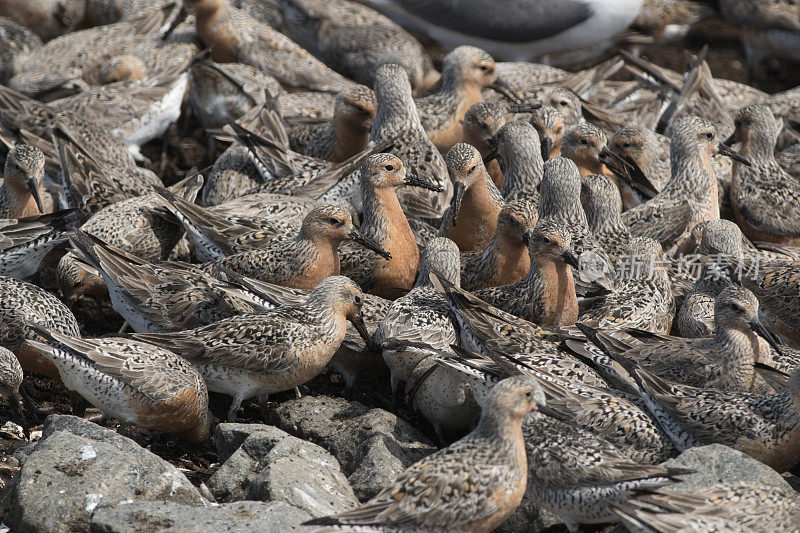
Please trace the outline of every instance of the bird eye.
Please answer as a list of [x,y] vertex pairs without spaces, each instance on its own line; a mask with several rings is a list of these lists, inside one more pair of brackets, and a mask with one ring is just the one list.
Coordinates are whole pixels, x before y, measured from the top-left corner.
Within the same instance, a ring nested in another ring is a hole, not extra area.
[[468,174],[470,174],[475,171],[476,167],[476,165],[474,165],[469,169]]
[[528,390],[525,394],[525,396],[527,399],[531,399],[532,397],[532,393],[529,391]]
[[738,312],[742,312],[743,310],[738,304],[734,303],[732,303],[731,306],[730,306],[733,311]]
[[707,132],[705,135],[706,138],[710,140],[711,139],[713,139],[714,135],[712,132]]
[[589,142],[585,139],[581,139],[581,141],[580,141],[582,145],[587,145],[588,143]]
[[355,295],[354,300],[357,305],[360,305],[362,302],[361,296]]
[[338,225],[342,224],[342,221],[336,218],[330,218],[329,221],[332,225]]
[[488,71],[488,66],[484,65],[481,65],[480,68],[481,71],[486,72]]
[[552,242],[552,241],[549,237],[545,236],[542,236],[542,241],[547,244],[551,244]]
[[568,102],[565,100],[563,100],[559,102],[559,105],[564,106],[568,106]]
[[395,169],[394,168],[393,165],[389,164],[390,165],[386,165],[385,168],[387,171],[391,171]]
[[627,148],[630,147],[630,143],[629,142],[625,142],[624,144],[623,142],[623,147]]

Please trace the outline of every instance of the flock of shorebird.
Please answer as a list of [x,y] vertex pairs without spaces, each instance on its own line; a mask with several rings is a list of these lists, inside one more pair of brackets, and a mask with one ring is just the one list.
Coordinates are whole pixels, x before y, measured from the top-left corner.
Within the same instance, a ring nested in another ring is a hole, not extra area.
[[[713,78],[702,52],[679,74],[625,53],[578,73],[527,62],[498,63],[480,47],[458,46],[445,56],[440,75],[422,46],[389,18],[350,0],[258,2],[183,0],[132,14],[142,2],[85,1],[94,27],[60,34],[73,15],[63,4],[58,25],[47,18],[52,1],[11,2],[0,10],[42,31],[47,44],[10,19],[0,19],[12,65],[0,90],[0,141],[7,147],[0,198],[0,384],[27,433],[36,406],[20,400],[23,371],[43,374],[114,419],[202,444],[216,423],[208,405],[208,391],[232,396],[227,418],[234,421],[242,402],[297,388],[332,366],[350,386],[382,357],[390,372],[392,393],[403,396],[436,430],[469,434],[408,468],[392,485],[355,510],[308,523],[334,529],[424,531],[491,531],[513,512],[524,496],[557,514],[573,532],[580,524],[622,521],[632,531],[800,531],[800,493],[748,483],[724,483],[681,493],[669,491],[687,471],[661,464],[688,447],[722,442],[784,473],[800,462],[800,143],[800,89],[769,95],[741,83]],[[166,187],[139,149],[191,113],[207,133],[210,168]],[[85,339],[69,306],[81,297],[108,298],[133,332]],[[27,279],[54,262],[64,301]],[[630,81],[609,79],[624,68]]]

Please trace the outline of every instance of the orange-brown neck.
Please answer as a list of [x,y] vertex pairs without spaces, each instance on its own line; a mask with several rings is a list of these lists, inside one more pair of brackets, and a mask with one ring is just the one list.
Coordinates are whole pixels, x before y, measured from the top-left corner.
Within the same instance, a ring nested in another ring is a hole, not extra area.
[[577,299],[571,267],[560,261],[556,261],[546,256],[539,255],[535,259],[536,266],[538,267],[543,284],[544,291],[542,295],[542,301],[543,309],[541,325],[546,326],[563,326],[572,325],[577,321],[578,309]]
[[498,277],[496,281],[495,285],[505,285],[515,283],[523,278],[527,274],[530,269],[530,259],[527,247],[517,235],[512,235],[507,232],[503,231],[499,236],[495,253],[496,269]]
[[382,258],[377,258],[378,266],[375,270],[373,276],[375,284],[371,292],[374,294],[389,297],[396,297],[399,291],[406,291],[413,287],[419,266],[419,250],[407,219],[398,200],[395,190],[387,188],[375,191],[377,203],[375,209],[379,211],[377,215],[382,217],[385,223],[385,234],[374,236],[378,243],[392,255],[391,260],[387,261]]
[[[5,206],[1,206],[5,212],[5,218],[19,218],[41,214],[38,205],[29,190],[24,186],[19,186],[7,180],[2,187],[5,192],[2,196],[5,200]],[[40,199],[45,196],[40,185],[39,190]]]
[[479,87],[473,84],[467,84],[457,90],[455,97],[456,101],[456,105],[453,116],[449,117],[445,124],[429,135],[430,139],[440,152],[444,154],[454,145],[459,142],[462,136],[462,122],[468,109],[474,104],[482,101],[482,95]]
[[450,228],[448,237],[456,243],[461,251],[470,251],[483,249],[487,245],[495,231],[497,220],[501,207],[491,195],[489,191],[485,176],[480,176],[465,192],[459,209],[456,226]]
[[334,162],[341,162],[353,156],[366,148],[369,137],[370,130],[363,121],[355,117],[346,117],[336,118],[333,126],[336,142],[330,160]]
[[218,1],[214,2],[206,1],[198,4],[194,9],[196,20],[196,27],[198,35],[205,45],[211,49],[212,59],[217,62],[236,62],[236,57],[235,51],[238,46],[239,35],[227,22],[227,15],[230,8],[226,3]]

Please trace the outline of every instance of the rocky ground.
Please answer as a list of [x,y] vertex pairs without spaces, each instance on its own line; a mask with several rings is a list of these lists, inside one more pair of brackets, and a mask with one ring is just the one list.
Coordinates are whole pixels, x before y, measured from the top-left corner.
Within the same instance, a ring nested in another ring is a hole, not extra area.
[[[28,375],[24,387],[38,408],[41,422],[34,427],[30,444],[23,439],[18,425],[3,422],[13,417],[8,404],[0,402],[0,532],[4,531],[3,523],[17,531],[91,531],[107,533],[165,531],[301,531],[303,520],[348,509],[376,494],[403,469],[436,449],[433,431],[400,401],[393,404],[387,375],[376,375],[348,390],[337,374],[324,374],[301,387],[302,399],[289,392],[271,397],[269,420],[263,421],[256,405],[246,405],[237,424],[218,424],[213,439],[200,448],[191,448],[167,435],[156,435],[134,428],[119,428],[113,420],[98,424],[69,415],[77,412],[61,389],[44,378]],[[683,490],[720,481],[751,480],[766,484],[791,484],[800,491],[800,479],[791,474],[783,476],[749,457],[723,446],[715,445],[687,451],[671,463],[697,470]],[[686,48],[695,53],[710,39],[714,44],[707,58],[716,77],[749,81],[737,39],[724,27],[711,23],[695,29],[681,46],[651,46],[643,48],[642,57],[681,72]],[[211,163],[203,132],[194,120],[182,118],[163,139],[145,146],[142,152],[153,162],[149,165],[170,184],[185,176],[191,167],[203,168]],[[73,308],[87,337],[117,331],[123,321],[106,302],[82,298]],[[557,517],[525,501],[499,531],[564,531]],[[753,84],[770,93],[800,85],[800,69],[768,64],[756,70]],[[230,398],[211,394],[211,409],[223,420]],[[55,276],[51,267],[39,275],[39,284],[52,288]],[[98,410],[89,407],[83,416],[99,416]],[[431,45],[432,55],[440,60],[443,54]]]

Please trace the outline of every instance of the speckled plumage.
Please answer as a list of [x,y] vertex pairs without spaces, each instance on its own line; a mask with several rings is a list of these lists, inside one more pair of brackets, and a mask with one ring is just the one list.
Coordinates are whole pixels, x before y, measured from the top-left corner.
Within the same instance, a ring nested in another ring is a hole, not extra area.
[[9,402],[24,426],[27,424],[22,414],[19,392],[19,388],[23,380],[23,370],[21,365],[15,354],[6,348],[0,346],[0,394]]
[[73,241],[79,261],[97,270],[108,289],[113,307],[136,332],[157,332],[179,330],[202,326],[234,315],[262,310],[259,302],[250,300],[246,291],[241,291],[189,265],[156,264],[143,260],[116,247],[107,244],[95,237],[78,231]]
[[0,219],[0,275],[23,279],[37,272],[44,257],[56,246],[66,241],[71,225],[75,222],[76,218],[70,209],[46,215],[39,215],[18,219]]
[[752,529],[722,516],[695,515],[688,512],[670,512],[644,504],[637,504],[636,500],[631,499],[625,502],[615,502],[612,506],[615,514],[628,531],[635,533],[651,533],[655,531],[673,532],[734,533],[753,533]]
[[551,221],[540,221],[530,233],[526,235],[530,253],[530,268],[528,274],[519,281],[513,284],[483,289],[477,292],[477,296],[488,303],[527,320],[547,326],[564,326],[574,324],[577,317],[577,302],[570,264],[577,264],[577,260],[572,252],[570,232],[566,227]]
[[426,51],[418,41],[393,21],[368,7],[348,0],[290,0],[281,4],[286,29],[285,33],[335,70],[364,85],[373,85],[376,68],[388,63],[401,65],[407,72],[415,92],[422,92],[433,84],[439,77]]
[[504,178],[501,192],[506,201],[512,201],[518,199],[525,199],[535,207],[538,203],[539,195],[539,186],[542,180],[543,168],[543,162],[539,137],[534,127],[528,123],[517,121],[509,121],[498,131],[495,139],[497,152],[500,159]]
[[[644,184],[649,188],[654,188],[660,192],[671,178],[670,149],[670,141],[669,137],[654,132],[642,126],[632,125],[617,130],[609,140],[609,146],[612,151],[624,159],[631,165],[628,169],[633,180]],[[718,196],[721,210],[728,208],[732,165],[730,159],[719,154],[711,157],[711,165],[718,181]]]
[[612,180],[602,174],[592,174],[582,179],[581,198],[581,203],[587,219],[589,229],[597,242],[608,254],[617,266],[620,257],[628,251],[630,241],[632,237],[628,228],[623,222],[620,216],[622,204],[619,190]]
[[336,94],[311,91],[301,91],[282,94],[278,100],[278,109],[282,118],[289,123],[293,123],[297,120],[313,119],[314,120],[329,120],[333,118]]
[[[106,242],[144,259],[157,261],[166,259],[173,248],[183,234],[183,229],[162,206],[158,196],[153,192],[148,194],[131,198],[113,203],[101,209],[91,216],[80,228],[84,232],[92,234]],[[189,201],[193,201],[203,182],[202,176],[195,176],[173,185],[171,189],[174,193]]]
[[436,93],[417,99],[416,103],[421,122],[429,138],[441,153],[445,153],[460,139],[462,127],[460,123],[464,118],[466,111],[474,104],[482,100],[481,90],[497,83],[494,60],[487,52],[473,46],[459,46],[447,54],[443,62],[441,85]]
[[2,185],[0,185],[0,218],[19,218],[33,216],[44,213],[42,197],[44,196],[43,186],[45,159],[44,154],[36,147],[25,144],[19,144],[10,150],[5,162]]
[[[496,69],[498,76],[502,78],[518,96],[527,101],[536,101],[541,99],[551,85],[558,82],[566,81],[571,77],[571,73],[561,69],[544,64],[521,61],[496,62]],[[506,97],[491,89],[484,89],[484,98],[493,100],[500,99],[505,103],[509,103]]]
[[[538,208],[540,221],[551,221],[562,225],[570,231],[572,248],[578,257],[588,252],[590,257],[599,264],[593,266],[598,276],[598,280],[591,280],[603,286],[614,286],[610,278],[614,275],[612,259],[591,233],[586,216],[581,204],[581,177],[575,162],[563,157],[558,157],[545,161]],[[583,280],[578,278],[577,283],[583,287]]]
[[769,323],[773,324],[777,330],[795,340],[799,339],[800,323],[800,264],[795,261],[770,261],[758,256],[747,255],[738,257],[729,257],[725,259],[729,271],[733,273],[734,279],[753,292],[758,299]]
[[715,389],[725,392],[744,392],[770,395],[773,391],[754,369],[754,362],[773,364],[771,346],[758,333],[765,330],[758,315],[758,301],[750,290],[730,285],[718,295],[715,301],[715,334],[710,337],[687,339],[676,337],[667,337],[637,345],[626,345],[618,340],[605,344],[605,348],[617,351],[622,357],[623,361],[629,359],[654,374],[664,379],[695,387]]
[[366,158],[359,171],[360,185],[363,209],[361,232],[392,255],[389,260],[376,254],[344,245],[341,251],[341,272],[355,281],[367,292],[385,297],[396,297],[412,287],[418,272],[419,250],[415,239],[398,198],[397,189],[405,185],[419,184],[397,156],[391,154],[375,154]]
[[646,236],[659,241],[665,250],[682,240],[686,232],[699,222],[719,219],[717,180],[709,159],[719,151],[715,128],[711,123],[697,117],[687,115],[674,122],[670,145],[671,177],[660,193],[652,199],[625,212],[622,216],[634,236]]
[[399,530],[436,532],[459,531],[488,532],[499,526],[518,505],[524,492],[527,466],[520,424],[525,414],[545,402],[541,390],[528,377],[513,377],[498,384],[486,404],[476,429],[462,439],[414,464],[399,475],[398,479],[361,507],[334,516],[312,520],[305,524],[333,526],[333,530],[367,526]]
[[208,408],[208,392],[202,377],[190,362],[164,349],[143,342],[119,338],[85,339],[34,326],[33,330],[47,342],[28,340],[29,344],[56,366],[66,386],[77,392],[108,416],[155,430],[171,432],[192,443],[202,443],[210,437],[213,416]]
[[107,59],[115,55],[127,53],[130,49],[139,43],[162,31],[168,18],[175,10],[175,4],[158,9],[152,9],[130,20],[104,26],[76,31],[49,41],[41,49],[19,59],[17,65],[17,73],[9,82],[10,87],[28,95],[34,96],[74,84],[79,88],[85,85],[83,77],[89,77],[90,71],[95,70]]
[[359,234],[353,225],[349,212],[341,207],[333,205],[322,205],[312,210],[305,218],[295,237],[289,240],[273,240],[260,247],[233,254],[205,264],[202,268],[205,272],[220,279],[226,279],[226,271],[260,280],[296,288],[311,289],[328,276],[338,275],[340,271],[340,258],[337,248],[343,241],[353,238],[358,239]]
[[35,285],[9,277],[0,276],[0,345],[9,349],[17,356],[24,370],[40,373],[58,381],[58,373],[54,366],[29,347],[24,344],[27,339],[36,339],[36,334],[30,327],[34,324],[75,336],[80,336],[78,323],[71,311],[55,296]]
[[538,220],[538,214],[535,206],[526,199],[519,199],[504,205],[498,216],[495,233],[484,249],[462,254],[461,285],[464,289],[473,291],[489,287],[512,284],[522,279],[528,272],[530,268],[529,252],[524,241],[525,235],[533,229]]
[[697,445],[719,443],[730,446],[751,456],[781,472],[793,467],[797,462],[800,437],[800,407],[797,402],[800,397],[800,368],[793,370],[785,388],[779,392],[768,396],[749,393],[732,393],[697,388],[666,381],[638,367],[635,372],[652,413],[660,411],[660,422],[680,450]]
[[199,262],[208,262],[218,260],[230,255],[268,246],[277,241],[288,241],[295,235],[300,226],[297,220],[271,216],[252,215],[248,213],[237,214],[238,209],[223,208],[224,204],[215,208],[205,208],[185,200],[158,186],[155,191],[163,200],[165,205],[175,216],[186,230],[188,239],[194,244],[194,252]]
[[0,16],[0,37],[6,45],[0,52],[0,83],[7,84],[8,80],[16,73],[16,63],[18,59],[41,49],[43,45],[42,40],[35,34],[27,28],[8,18]]
[[657,465],[645,465],[632,461],[606,440],[540,412],[534,412],[525,419],[523,426],[528,463],[527,497],[557,514],[566,524],[570,531],[577,531],[580,523],[601,523],[613,521],[614,515],[608,503],[620,500],[624,501],[639,490],[645,490],[669,484],[684,470]]
[[[316,196],[326,191],[350,172],[340,173],[335,171],[343,165],[335,165],[331,162],[297,153],[290,149],[288,135],[276,111],[264,107],[253,109],[230,126],[238,139],[215,163],[209,178],[209,191],[205,194],[210,197],[216,196],[215,189],[227,186],[241,191],[312,195]],[[228,176],[224,173],[230,170],[243,173],[241,185],[226,181],[237,178],[236,174]],[[222,200],[232,199],[226,195]]]
[[658,134],[649,129],[639,125],[632,125],[619,130],[612,135],[608,143],[609,148],[632,165],[632,173],[631,177],[635,180],[640,177],[635,174],[640,173],[647,181],[655,187],[660,192],[670,179],[669,138]]
[[[5,87],[0,86],[0,118],[4,125],[15,130],[25,130],[26,134],[21,137],[28,142],[35,143],[44,153],[48,161],[48,168],[58,169],[57,151],[50,140],[53,129],[56,125],[82,147],[97,161],[113,163],[123,167],[135,166],[135,161],[118,137],[110,134],[107,130],[68,111],[60,111],[25,96]],[[54,170],[53,175],[58,173]]]
[[472,146],[464,143],[457,143],[447,152],[446,161],[454,192],[451,204],[442,217],[439,234],[449,238],[455,242],[461,251],[470,251],[483,249],[490,241],[495,231],[497,219],[504,202],[503,197],[488,174],[478,150]]
[[712,518],[724,518],[733,522],[749,531],[772,530],[794,530],[800,518],[800,498],[794,489],[780,486],[765,486],[761,483],[741,482],[720,483],[698,488],[689,494],[682,494],[672,491],[658,490],[646,495],[641,495],[636,499],[646,505],[654,505],[658,508],[681,513],[690,513],[694,516]]
[[366,148],[371,127],[375,116],[377,102],[373,91],[364,85],[355,85],[337,94],[334,106],[334,115],[330,122],[326,121],[296,125],[288,132],[290,145],[293,151],[334,162],[341,162],[355,155]]
[[179,119],[183,99],[188,83],[188,69],[191,63],[191,58],[167,71],[159,72],[148,78],[126,81],[121,81],[89,89],[78,94],[50,102],[49,106],[58,112],[67,111],[106,130],[113,136],[119,138],[134,156],[141,157],[139,150],[141,146],[154,139],[161,137],[170,125]]
[[743,244],[743,237],[737,225],[730,221],[721,219],[698,223],[692,231],[692,239],[695,243],[695,251],[708,257],[709,264],[704,265],[696,282],[684,298],[676,318],[678,329],[683,337],[705,337],[713,335],[715,330],[714,317],[714,302],[718,294],[731,283],[730,276],[712,259],[717,253],[737,257],[744,253]]
[[160,178],[151,171],[137,166],[123,166],[118,164],[100,161],[89,155],[84,147],[73,140],[68,133],[57,127],[54,132],[55,145],[61,167],[61,179],[68,197],[66,201],[86,214],[94,214],[116,202],[152,193],[152,186],[162,186]]
[[436,361],[442,354],[451,352],[450,345],[458,341],[458,328],[446,300],[432,287],[428,272],[436,272],[453,282],[458,284],[459,258],[458,248],[448,238],[436,237],[426,247],[422,256],[420,271],[417,282],[409,293],[393,301],[373,338],[375,344],[383,346],[383,358],[390,370],[393,395],[400,381],[406,383],[405,393],[407,401],[432,424],[440,437],[442,428],[453,430],[463,430],[469,428],[477,413],[477,407],[463,375],[448,368],[437,365]]
[[282,92],[279,82],[272,77],[248,65],[236,63],[216,63],[208,59],[201,59],[194,63],[189,72],[189,86],[188,90],[189,100],[202,125],[206,129],[219,128],[239,118],[256,106],[263,105],[265,101],[265,93],[276,99]]
[[398,196],[407,216],[437,218],[441,216],[451,200],[453,191],[444,159],[434,145],[428,138],[420,121],[420,117],[411,94],[411,88],[406,71],[396,65],[383,65],[376,71],[374,89],[378,103],[377,112],[370,134],[370,144],[392,143],[392,152],[407,166],[409,171],[424,181],[441,188],[443,192],[421,191],[416,190],[402,191]]
[[[448,304],[442,296],[435,291],[428,277],[428,272],[435,272],[453,283],[458,284],[460,261],[458,250],[449,239],[438,237],[426,248],[422,256],[421,271],[416,283],[410,291],[393,302],[377,329],[373,338],[376,345],[383,346],[383,357],[390,369],[393,391],[396,390],[399,381],[407,382],[414,368],[422,359],[439,351],[450,351],[450,345],[457,342],[458,330]],[[425,344],[431,348],[427,349],[415,345]]]
[[565,117],[554,108],[544,105],[531,111],[529,122],[536,130],[540,140],[542,159],[546,160],[552,157],[559,157],[561,154],[561,144],[565,130],[567,126]]
[[637,328],[656,333],[665,334],[669,332],[676,309],[669,276],[663,264],[663,253],[660,245],[650,238],[635,237],[630,240],[627,253],[620,258],[620,270],[614,290],[605,297],[604,304],[581,315],[580,321],[598,325],[603,328]]
[[134,334],[135,338],[170,350],[193,362],[206,381],[209,390],[229,394],[235,398],[227,415],[232,418],[243,400],[255,396],[262,396],[291,389],[304,383],[319,374],[344,340],[348,319],[366,336],[361,311],[363,296],[360,290],[352,281],[340,276],[333,276],[324,280],[312,290],[305,304],[286,306],[256,314],[246,314],[225,319],[207,326],[185,331],[160,334]]
[[[625,396],[605,388],[588,385],[579,380],[574,380],[550,361],[534,356],[514,356],[504,353],[488,352],[484,355],[459,350],[459,356],[445,358],[442,363],[465,374],[479,404],[484,400],[495,383],[506,377],[521,374],[535,378],[547,397],[547,414],[584,430],[617,447],[618,452],[631,460],[644,464],[654,464],[662,462],[677,453],[668,436],[646,411],[638,398]],[[570,358],[563,357],[564,367]]]
[[[462,125],[462,135],[461,142],[474,146],[481,154],[482,158],[486,158],[493,150],[493,138],[497,132],[510,117],[502,103],[495,101],[482,101],[472,105],[465,113]],[[496,159],[485,163],[488,172],[497,187],[501,187],[503,180],[503,174]]]
[[601,152],[607,148],[607,137],[601,129],[588,122],[582,122],[569,127],[565,131],[562,141],[561,156],[571,159],[578,167],[581,177],[591,174],[603,174],[616,181],[617,177],[608,170],[601,159]]
[[230,5],[229,0],[192,0],[187,2],[185,7],[195,15],[198,36],[206,46],[212,48],[212,60],[219,62],[237,62],[250,65],[261,70],[289,86],[322,91],[337,92],[348,87],[352,82],[330,69],[295,42],[269,26],[256,20],[244,12]]
[[733,209],[743,233],[751,239],[793,245],[800,245],[800,181],[781,168],[774,157],[774,150],[783,122],[775,118],[769,108],[758,105],[746,107],[738,112],[735,118],[736,131],[733,138],[741,143],[740,153],[751,162],[750,166],[734,161],[730,193]]

